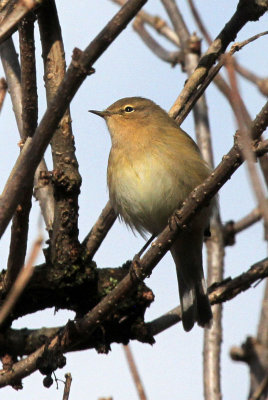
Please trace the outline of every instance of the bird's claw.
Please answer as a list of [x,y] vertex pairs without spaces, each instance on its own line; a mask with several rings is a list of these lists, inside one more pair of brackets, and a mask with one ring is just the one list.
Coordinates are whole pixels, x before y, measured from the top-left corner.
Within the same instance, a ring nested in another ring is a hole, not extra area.
[[143,269],[140,262],[140,255],[139,253],[134,256],[134,257],[129,271],[131,276],[132,277],[142,282],[146,276],[146,275],[143,271]]

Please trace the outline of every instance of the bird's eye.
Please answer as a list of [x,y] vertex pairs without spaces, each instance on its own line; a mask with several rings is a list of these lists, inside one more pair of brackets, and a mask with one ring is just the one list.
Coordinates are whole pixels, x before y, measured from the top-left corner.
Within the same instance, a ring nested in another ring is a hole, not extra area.
[[131,106],[126,106],[124,109],[125,112],[129,113],[134,111],[134,108]]

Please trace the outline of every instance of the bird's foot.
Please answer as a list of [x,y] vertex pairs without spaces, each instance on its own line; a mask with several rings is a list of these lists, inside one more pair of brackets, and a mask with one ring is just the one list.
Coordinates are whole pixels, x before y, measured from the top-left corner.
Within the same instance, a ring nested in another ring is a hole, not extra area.
[[134,256],[129,272],[132,278],[135,279],[139,280],[141,282],[145,279],[146,275],[143,271],[140,260],[140,252]]

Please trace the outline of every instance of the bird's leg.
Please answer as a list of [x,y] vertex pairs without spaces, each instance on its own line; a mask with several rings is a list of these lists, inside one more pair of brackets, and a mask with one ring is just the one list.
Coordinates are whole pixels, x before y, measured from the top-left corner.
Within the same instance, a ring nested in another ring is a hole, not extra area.
[[151,243],[155,238],[157,236],[153,235],[147,240],[147,242],[145,244],[137,254],[135,255],[133,260],[137,260],[137,259],[139,260],[141,256]]
[[141,256],[155,238],[155,235],[152,235],[149,239],[141,249],[134,257],[132,263],[130,267],[130,274],[134,274],[134,275],[138,280],[143,281],[144,277],[144,274],[141,267],[140,262],[140,258]]

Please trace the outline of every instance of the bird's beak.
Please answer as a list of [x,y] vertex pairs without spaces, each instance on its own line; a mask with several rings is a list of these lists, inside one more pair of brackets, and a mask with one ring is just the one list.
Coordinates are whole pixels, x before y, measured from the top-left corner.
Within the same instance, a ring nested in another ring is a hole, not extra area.
[[110,112],[106,110],[102,111],[92,110],[90,110],[88,111],[99,116],[103,118],[110,116],[111,114]]

